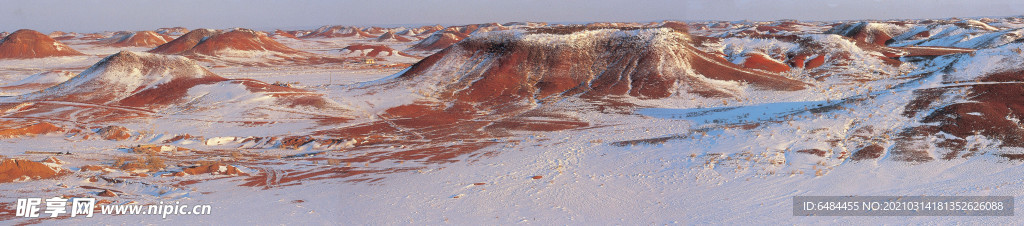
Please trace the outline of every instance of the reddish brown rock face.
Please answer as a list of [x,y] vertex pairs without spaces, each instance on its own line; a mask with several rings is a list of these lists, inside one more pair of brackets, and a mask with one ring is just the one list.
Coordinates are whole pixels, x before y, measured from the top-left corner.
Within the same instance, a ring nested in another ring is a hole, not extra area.
[[[399,78],[414,80],[422,76],[456,76],[442,81],[456,81],[438,85],[450,91],[440,93],[443,97],[470,102],[505,103],[559,96],[582,95],[586,97],[601,97],[611,95],[625,95],[643,98],[664,98],[679,92],[687,92],[707,96],[729,96],[728,92],[699,79],[696,75],[715,80],[742,81],[761,88],[779,90],[797,90],[803,88],[803,83],[765,72],[750,70],[728,62],[721,58],[698,50],[692,46],[689,35],[677,29],[641,28],[667,40],[657,43],[634,36],[625,35],[593,34],[582,43],[536,42],[520,37],[532,34],[491,35],[486,38],[465,40],[416,64]],[[558,29],[539,29],[533,34],[580,35],[576,32],[588,32],[608,28],[602,27],[571,27]],[[441,59],[450,59],[454,61],[483,65],[468,71],[458,71],[454,73],[436,74],[430,72],[442,68],[462,68],[462,65],[440,64]],[[788,71],[788,66],[771,60],[770,71]],[[751,66],[762,67],[770,63],[765,60]]]
[[[104,123],[99,125],[119,125],[117,121],[140,117],[150,117],[151,112],[186,103],[189,90],[198,86],[220,83],[224,85],[243,88],[247,91],[273,98],[274,104],[289,108],[307,107],[322,108],[329,106],[331,102],[319,95],[304,90],[273,85],[250,79],[242,79],[230,80],[214,74],[185,57],[123,51],[108,57],[67,81],[39,91],[25,94],[18,97],[28,101],[46,101],[69,102],[112,107],[88,108],[88,121]],[[32,105],[6,104],[0,106],[0,111],[21,106],[21,110],[7,116],[14,117],[25,117],[25,115],[48,114],[52,117],[61,118],[67,115],[51,113],[62,108],[61,104],[38,104]],[[52,130],[45,123],[34,127],[8,127],[0,126],[0,133],[23,134],[32,134]],[[104,139],[120,140],[127,139],[123,134]]]
[[12,137],[27,136],[61,132],[65,131],[64,129],[51,123],[45,122],[35,122],[13,121],[0,121],[0,138],[5,137]]
[[198,166],[186,168],[181,172],[183,172],[188,175],[214,174],[219,175],[249,175],[243,172],[242,172],[235,167],[227,164],[219,163],[209,163],[207,164],[201,164]]
[[380,42],[387,41],[393,41],[404,42],[408,42],[412,41],[411,39],[396,35],[393,31],[389,31],[376,38],[378,39],[375,40]]
[[36,179],[44,179],[53,178],[58,175],[58,171],[51,168],[42,163],[25,160],[6,159],[0,162],[0,183],[6,183],[25,178]]
[[118,195],[114,192],[110,190],[104,189],[103,191],[97,194],[98,196],[103,197],[117,197]]
[[301,52],[286,46],[272,39],[261,33],[250,30],[243,30],[242,29],[229,31],[224,33],[216,34],[201,42],[195,46],[190,50],[185,51],[186,54],[191,53],[195,53],[207,55],[217,55],[218,51],[229,49],[233,50],[250,51],[269,51],[290,54]]
[[121,141],[129,139],[132,135],[131,131],[124,127],[120,126],[108,126],[98,130],[97,132],[103,139],[110,140]]
[[206,29],[197,29],[189,32],[167,43],[148,51],[149,53],[172,54],[178,54],[193,48],[205,39],[215,34],[217,31]]
[[825,33],[837,34],[852,38],[858,42],[875,44],[880,45],[886,45],[888,41],[892,40],[893,37],[900,34],[891,34],[886,30],[881,28],[876,24],[869,22],[860,22],[862,23],[850,24],[842,24],[834,27]]
[[814,58],[813,58],[806,63],[806,68],[810,69],[818,67],[824,64],[825,62],[825,55],[820,55]]
[[[30,95],[34,98],[97,104],[105,104],[113,102],[119,102],[123,105],[134,106],[160,105],[172,102],[183,96],[187,88],[197,85],[227,80],[210,72],[191,61],[179,56],[168,56],[124,51],[107,57],[79,75],[68,80],[69,81]],[[156,81],[167,79],[166,84],[154,87],[138,87],[138,84],[151,84]],[[122,73],[122,71],[133,71],[138,73]]]
[[885,148],[877,144],[873,144],[865,147],[857,151],[851,156],[851,160],[861,160],[876,159],[881,157],[884,152]]
[[62,56],[74,56],[83,54],[61,43],[46,35],[33,30],[23,29],[14,32],[3,39],[0,43],[0,59],[15,59],[36,58]]
[[790,65],[795,68],[804,68],[807,60],[808,54],[800,54],[791,58],[789,62]]
[[787,71],[791,68],[783,63],[774,60],[763,54],[749,54],[743,64],[743,67],[747,68],[756,69],[762,70],[775,73],[779,73]]
[[[922,123],[939,123],[938,130],[962,138],[977,134],[983,135],[1003,141],[1003,146],[1024,147],[1024,137],[1019,136],[1024,133],[1024,129],[1014,119],[1024,118],[1024,88],[1017,84],[1002,83],[1004,84],[981,84],[968,86],[971,101],[951,104],[938,109],[923,119]],[[1024,71],[1013,71],[988,76],[982,81],[993,82],[1001,82],[1018,81],[1024,78]]]
[[456,43],[464,38],[455,33],[449,32],[443,33],[437,33],[430,36],[410,48],[410,50],[419,51],[431,51],[443,49],[448,47]]
[[[681,93],[694,93],[705,96],[727,96],[731,95],[704,80],[742,81],[760,89],[783,90],[801,90],[805,84],[770,73],[743,68],[713,54],[702,52],[693,47],[684,26],[673,25],[665,28],[632,27],[623,29],[595,26],[532,30],[527,34],[493,33],[478,39],[472,37],[422,60],[395,79],[382,86],[425,85],[424,81],[442,81],[431,85],[439,88],[433,95],[437,101],[425,101],[389,108],[379,115],[383,120],[322,131],[318,135],[357,140],[356,145],[379,144],[423,145],[431,147],[351,160],[356,162],[389,159],[411,160],[423,159],[427,162],[445,162],[493,144],[489,142],[468,143],[458,148],[437,148],[437,144],[451,141],[502,136],[510,131],[559,131],[589,126],[589,122],[532,109],[531,103],[541,102],[575,96],[596,100],[615,97],[662,98]],[[585,42],[573,43],[563,40],[532,41],[529,35],[582,36]],[[633,32],[643,29],[658,38],[645,39]],[[428,140],[435,143],[419,143],[411,140]]]
[[[939,158],[947,160],[968,157],[979,154],[978,148],[968,144],[969,137],[977,135],[1000,141],[1000,147],[1024,147],[1024,139],[1019,135],[1024,133],[1022,125],[1017,119],[1024,118],[1024,88],[1014,82],[1024,78],[1024,71],[1013,70],[984,76],[976,81],[988,84],[968,84],[960,86],[953,86],[923,90],[916,93],[915,99],[906,105],[907,110],[903,115],[907,117],[913,117],[930,109],[934,109],[920,120],[923,125],[908,128],[900,133],[893,151],[894,159],[909,161],[929,161]],[[963,92],[966,99],[943,104],[942,97],[957,92]],[[931,154],[927,152],[931,144],[940,149]],[[934,142],[929,140],[936,137]],[[1009,158],[1003,153],[1003,157]]]
[[221,51],[227,50],[248,51],[267,51],[276,52],[284,54],[294,54],[303,52],[288,47],[270,38],[262,33],[244,29],[238,29],[225,32],[221,32],[205,29],[196,29],[172,41],[157,47],[149,52],[153,53],[170,54],[181,54],[183,55],[196,54],[215,56]]
[[280,36],[294,39],[298,39],[298,37],[293,33],[287,31],[279,30],[275,30],[275,35],[279,35]]
[[106,39],[98,41],[94,43],[111,46],[120,47],[155,47],[166,43],[174,39],[171,37],[151,31],[138,31],[140,32],[128,33],[119,35]]
[[[430,35],[411,47],[409,50],[416,51],[435,51],[443,49],[453,45],[458,42],[468,37],[473,33],[479,31],[490,31],[505,30],[508,28],[499,24],[495,24],[476,24],[451,27],[440,29],[440,27],[427,27],[421,28],[424,32],[420,35]],[[432,33],[435,29],[441,32]]]
[[373,45],[359,44],[356,44],[345,47],[340,51],[353,51],[351,52],[369,50],[369,52],[365,53],[365,56],[370,57],[385,56],[381,53],[386,53],[386,56],[391,56],[395,54],[395,50],[385,45]]

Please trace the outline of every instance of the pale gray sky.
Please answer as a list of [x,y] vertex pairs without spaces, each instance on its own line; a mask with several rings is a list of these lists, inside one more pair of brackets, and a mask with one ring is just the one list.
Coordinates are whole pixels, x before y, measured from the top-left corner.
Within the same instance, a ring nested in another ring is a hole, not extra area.
[[972,17],[983,16],[1008,16],[1024,14],[1024,0],[989,0],[967,1],[942,0],[924,1],[860,0],[711,0],[676,1],[660,0],[411,0],[406,1],[386,0],[308,0],[286,1],[259,0],[45,0],[0,0],[0,31],[12,31],[23,27],[46,32],[56,30],[82,32],[126,30],[149,30],[162,27],[183,26],[189,28],[219,28],[242,27],[258,29],[285,28],[311,28],[323,25],[457,24],[521,21],[560,22],[692,20],[769,20],[784,19],[817,20]]

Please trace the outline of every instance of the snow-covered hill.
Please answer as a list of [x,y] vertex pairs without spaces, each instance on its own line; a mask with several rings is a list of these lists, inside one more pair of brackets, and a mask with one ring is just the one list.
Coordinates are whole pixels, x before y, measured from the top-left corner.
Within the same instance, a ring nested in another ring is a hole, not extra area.
[[[0,168],[0,215],[19,197],[93,196],[108,204],[177,202],[214,205],[212,216],[99,216],[92,218],[44,219],[42,223],[127,224],[203,224],[227,222],[238,224],[783,224],[1021,224],[1015,217],[838,217],[793,215],[793,196],[1024,196],[1024,181],[1018,176],[1024,163],[1024,95],[1024,44],[1019,34],[1024,18],[991,18],[820,22],[810,21],[725,21],[628,23],[604,22],[583,24],[499,23],[409,28],[326,26],[313,30],[275,30],[272,36],[248,29],[217,30],[195,29],[146,53],[123,51],[103,58],[91,66],[55,63],[55,58],[0,60],[0,84],[24,88],[0,97],[0,153],[5,160]],[[0,217],[6,223],[35,223],[34,219]],[[51,155],[40,151],[70,152],[74,155]],[[339,60],[324,63],[318,57]]]

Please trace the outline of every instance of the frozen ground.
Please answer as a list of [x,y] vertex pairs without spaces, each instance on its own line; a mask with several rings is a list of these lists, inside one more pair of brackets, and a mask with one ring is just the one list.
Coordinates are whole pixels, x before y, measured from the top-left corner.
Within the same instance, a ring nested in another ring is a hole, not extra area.
[[[800,154],[733,140],[738,136],[729,132],[711,132],[704,138],[685,139],[658,144],[614,145],[607,141],[646,137],[650,134],[674,134],[690,125],[686,122],[631,116],[610,117],[594,114],[585,116],[611,126],[577,131],[523,135],[488,148],[500,154],[449,164],[428,164],[415,171],[388,174],[385,179],[367,183],[355,183],[342,180],[315,180],[293,185],[267,188],[238,186],[245,182],[242,177],[202,176],[192,179],[211,179],[183,187],[100,182],[88,182],[86,173],[59,179],[1,184],[0,189],[13,192],[2,195],[5,202],[20,197],[45,197],[56,194],[90,194],[98,191],[79,187],[92,186],[119,190],[129,194],[114,199],[141,202],[173,201],[191,204],[211,204],[214,208],[211,216],[103,216],[90,219],[74,218],[62,222],[91,224],[156,223],[207,223],[226,222],[273,224],[344,222],[372,224],[413,224],[606,223],[687,224],[824,223],[886,223],[894,220],[924,224],[957,222],[1014,224],[1015,217],[793,217],[790,197],[797,195],[1007,195],[1021,198],[1024,182],[1017,178],[1022,165],[994,157],[915,164],[889,161],[848,163],[836,166],[818,165]],[[3,146],[26,150],[74,151],[75,157],[57,157],[69,162],[63,166],[73,170],[80,165],[131,154],[111,148],[136,142],[86,141],[69,141],[60,136],[47,135],[41,137],[3,140]],[[293,159],[281,161],[272,167],[280,169],[330,167],[325,161]],[[242,150],[257,155],[291,155],[304,151],[284,151]],[[130,179],[157,184],[165,179],[156,177]],[[373,163],[371,167],[386,168],[403,164]],[[8,155],[32,159],[43,157],[28,155]],[[826,170],[821,176],[814,173],[818,168]],[[202,144],[181,146],[203,148]],[[251,174],[255,169],[242,167]],[[327,155],[345,155],[334,151]],[[171,191],[160,195],[162,189]]]
[[[41,161],[51,156],[63,161],[47,165],[64,171],[48,179],[20,178],[0,185],[0,220],[5,223],[80,224],[398,224],[766,224],[1020,224],[1020,217],[832,217],[792,215],[792,196],[840,196],[1024,196],[1023,162],[1012,154],[1024,153],[1024,149],[980,133],[961,137],[942,131],[908,139],[907,130],[941,124],[923,120],[942,106],[977,102],[968,87],[1018,84],[1012,81],[986,81],[986,75],[1020,70],[1022,44],[970,33],[1015,34],[1019,20],[1005,19],[998,28],[922,25],[902,30],[871,24],[884,32],[935,31],[934,38],[892,34],[899,47],[931,42],[930,51],[953,51],[931,56],[887,56],[854,39],[820,33],[830,30],[825,23],[808,23],[775,33],[780,41],[742,35],[744,31],[787,26],[778,22],[712,22],[691,24],[693,34],[721,38],[697,47],[726,62],[743,63],[750,52],[832,57],[818,68],[794,67],[777,75],[807,84],[803,90],[782,91],[753,88],[743,81],[708,83],[726,86],[735,96],[701,96],[683,92],[655,100],[623,95],[594,100],[575,96],[528,102],[521,108],[484,108],[445,99],[447,88],[484,79],[436,74],[412,84],[393,82],[411,69],[352,62],[299,65],[243,66],[218,64],[216,57],[197,64],[224,79],[175,90],[187,100],[167,107],[129,106],[119,101],[97,103],[1,97],[0,110],[0,157]],[[13,217],[16,198],[95,197],[107,204],[143,204],[174,203],[213,206],[211,216],[102,215],[59,219]],[[1,88],[46,71],[82,72],[108,55],[126,50],[72,42],[71,46],[89,56],[0,61],[0,96],[35,92]],[[328,56],[353,43],[377,44],[370,38],[328,38],[276,39],[295,49]],[[476,60],[469,54],[459,62],[444,62],[475,72],[486,71],[493,59]],[[166,71],[149,72],[145,88],[177,87]],[[929,161],[897,160],[904,145],[921,149]],[[962,141],[970,154],[958,155],[943,144],[948,140]],[[415,58],[390,57],[384,63],[416,64]],[[873,145],[881,149],[876,157],[854,156]],[[964,111],[949,118],[984,116],[987,112]],[[401,51],[416,43],[382,43]],[[912,113],[912,105],[924,97],[933,97]],[[807,49],[808,43],[822,45],[822,49]],[[1008,113],[996,117],[1018,120]],[[641,32],[619,32],[627,37]],[[100,196],[108,190],[117,197]],[[122,74],[138,76],[134,69]]]

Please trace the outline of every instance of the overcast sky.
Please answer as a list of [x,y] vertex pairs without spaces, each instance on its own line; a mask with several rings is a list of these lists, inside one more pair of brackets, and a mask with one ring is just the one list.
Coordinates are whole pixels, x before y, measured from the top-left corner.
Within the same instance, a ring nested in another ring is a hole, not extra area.
[[457,24],[522,21],[555,22],[626,21],[693,20],[775,20],[780,19],[823,20],[1008,16],[1024,14],[1024,0],[989,0],[967,1],[942,0],[926,1],[858,0],[699,0],[688,1],[644,0],[428,0],[308,0],[286,1],[258,0],[127,0],[123,1],[103,0],[0,0],[0,31],[12,31],[23,27],[46,32],[56,30],[82,32],[129,30],[150,30],[162,27],[183,26],[189,28],[221,28],[242,27],[258,29],[287,28],[312,28],[324,25],[368,25]]

